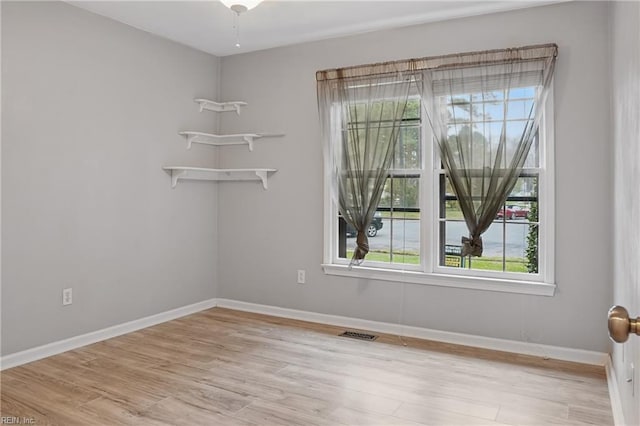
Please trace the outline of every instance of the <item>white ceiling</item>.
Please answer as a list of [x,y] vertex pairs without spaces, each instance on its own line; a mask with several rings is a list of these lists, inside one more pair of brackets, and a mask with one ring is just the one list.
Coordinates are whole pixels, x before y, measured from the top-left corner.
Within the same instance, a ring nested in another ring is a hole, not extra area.
[[344,0],[336,1],[304,0],[266,0],[254,9],[240,16],[240,48],[235,47],[234,14],[217,0],[201,1],[88,1],[70,0],[70,4],[148,32],[218,56],[225,56],[304,42],[441,20],[496,12],[559,2],[554,0],[488,1],[443,1],[421,0],[406,1]]

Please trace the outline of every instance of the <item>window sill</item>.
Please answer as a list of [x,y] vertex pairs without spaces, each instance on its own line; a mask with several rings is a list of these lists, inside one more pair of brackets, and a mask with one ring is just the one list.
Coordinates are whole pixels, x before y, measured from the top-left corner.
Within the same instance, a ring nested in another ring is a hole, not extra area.
[[330,275],[398,282],[439,286],[488,291],[514,293],[541,296],[554,296],[556,288],[556,284],[526,281],[504,280],[492,278],[485,278],[451,275],[429,273],[414,271],[408,271],[355,266],[351,268],[347,265],[323,264],[322,266],[325,274]]

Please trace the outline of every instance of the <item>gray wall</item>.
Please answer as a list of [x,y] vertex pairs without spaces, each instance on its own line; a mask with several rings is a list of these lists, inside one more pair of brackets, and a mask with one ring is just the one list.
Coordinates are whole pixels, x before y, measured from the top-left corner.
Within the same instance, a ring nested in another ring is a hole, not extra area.
[[[211,298],[216,295],[217,235],[217,186],[203,182],[180,184],[172,191],[169,178],[160,166],[171,164],[214,166],[214,150],[196,146],[187,152],[178,130],[215,130],[217,122],[213,114],[199,114],[193,97],[218,97],[219,59],[59,2],[2,4],[2,354],[7,354]],[[61,289],[73,286],[74,304],[66,307],[61,306]]]
[[[286,133],[286,138],[260,141],[252,154],[241,148],[221,150],[220,161],[224,167],[264,166],[278,168],[267,192],[246,183],[219,186],[219,277],[218,297],[290,308],[396,323],[403,316],[406,324],[463,333],[601,351],[609,350],[604,318],[612,298],[611,212],[612,162],[608,101],[610,87],[607,60],[609,44],[606,3],[570,3],[430,24],[299,45],[222,58],[222,99],[243,99],[250,103],[241,117],[223,116],[222,131],[265,131]],[[556,41],[560,51],[556,74],[555,89],[557,186],[556,191],[556,272],[558,291],[554,297],[541,297],[408,284],[402,301],[402,284],[328,276],[322,272],[323,175],[315,92],[315,71],[327,68],[475,50],[526,45]],[[296,269],[307,269],[307,285],[296,285]]]
[[[627,308],[632,316],[640,315],[640,242],[637,238],[640,234],[640,198],[639,194],[640,182],[640,2],[614,2],[612,6],[611,16],[612,60],[612,130],[615,149],[614,164],[614,216],[615,222],[614,245],[614,302]],[[640,380],[640,339],[632,336],[625,344],[616,344],[612,355],[621,397],[624,404],[626,424],[639,424]],[[635,361],[635,378],[630,382],[625,381],[632,376],[630,367]],[[635,400],[632,394],[635,385]]]
[[[612,251],[611,225],[602,222],[611,217],[612,160],[607,100],[609,93],[608,57],[607,6],[603,3],[570,3],[360,35],[218,59],[61,3],[2,3],[2,354],[8,354],[217,296],[284,307],[390,322],[403,318],[406,324],[457,332],[602,351],[609,349],[603,317],[611,301]],[[561,48],[555,87],[557,186],[557,295],[549,298],[417,285],[403,284],[325,276],[321,270],[322,252],[323,177],[315,92],[315,70],[395,59],[556,41]],[[225,147],[216,158],[215,149],[196,145],[188,152],[176,132],[182,129],[216,130],[216,116],[198,113],[192,97],[247,100],[250,104],[241,115],[223,114],[222,131],[285,132],[286,138],[260,140],[251,154],[245,147]],[[229,167],[278,167],[267,192],[256,183],[182,183],[173,191],[161,164],[212,166]],[[74,287],[74,305],[61,307],[61,289]],[[307,285],[296,285],[296,269],[307,269]]]

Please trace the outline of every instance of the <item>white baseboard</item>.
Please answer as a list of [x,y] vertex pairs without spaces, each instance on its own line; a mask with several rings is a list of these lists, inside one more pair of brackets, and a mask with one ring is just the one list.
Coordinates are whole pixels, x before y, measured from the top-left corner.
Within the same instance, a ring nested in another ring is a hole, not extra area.
[[168,311],[131,321],[103,329],[51,343],[4,356],[0,357],[0,371],[31,362],[54,355],[121,335],[145,328],[211,308],[216,306],[216,299],[211,299],[174,309]]
[[487,349],[541,357],[546,358],[595,365],[604,366],[608,358],[608,354],[592,351],[531,343],[435,330],[425,328],[359,319],[355,318],[324,314],[225,299],[218,299],[217,306],[237,310],[281,317],[350,328],[404,336]]
[[615,426],[622,426],[626,425],[624,417],[623,407],[618,385],[617,378],[611,357],[608,356],[605,363],[605,367],[608,387],[613,415],[614,423]]
[[605,366],[609,358],[608,354],[597,352],[501,339],[442,331],[410,326],[311,312],[225,299],[211,299],[204,301],[81,335],[0,357],[0,371],[101,341],[155,325],[217,306],[232,309],[349,328],[391,334],[494,350],[595,365]]

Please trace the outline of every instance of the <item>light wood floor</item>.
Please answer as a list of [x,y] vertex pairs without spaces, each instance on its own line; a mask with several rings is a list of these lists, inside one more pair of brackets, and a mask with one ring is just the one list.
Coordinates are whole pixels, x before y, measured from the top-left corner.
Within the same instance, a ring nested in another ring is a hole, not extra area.
[[604,372],[602,368],[410,339],[401,340],[396,336],[381,336],[375,343],[337,337],[340,328],[215,308],[206,311],[5,371],[1,373],[1,415],[32,419],[36,425],[314,425],[499,425],[609,425],[613,422]]

